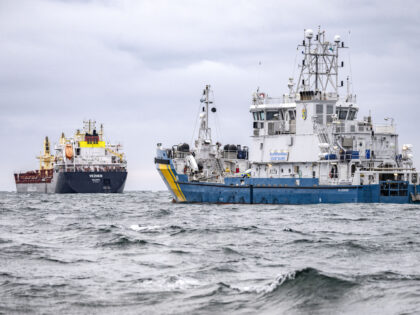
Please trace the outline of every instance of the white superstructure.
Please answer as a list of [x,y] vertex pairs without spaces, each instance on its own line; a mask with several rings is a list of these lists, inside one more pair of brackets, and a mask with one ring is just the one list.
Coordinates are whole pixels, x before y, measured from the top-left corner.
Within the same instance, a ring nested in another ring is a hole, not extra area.
[[126,162],[121,144],[112,144],[106,141],[104,137],[104,131],[102,123],[98,131],[96,127],[96,122],[92,120],[84,121],[84,125],[82,130],[77,130],[73,137],[66,138],[63,133],[55,147],[55,168],[60,170],[91,171],[109,171],[126,168]]
[[358,119],[359,108],[354,94],[350,92],[351,77],[341,78],[341,70],[344,66],[340,52],[347,47],[337,34],[331,42],[327,40],[324,32],[319,29],[316,34],[311,30],[305,30],[303,42],[298,47],[302,54],[299,74],[296,81],[290,77],[288,85],[289,91],[280,98],[273,98],[258,89],[253,95],[250,110],[253,120],[252,125],[251,144],[249,148],[236,145],[223,145],[212,142],[208,121],[210,98],[208,85],[203,93],[199,135],[191,151],[187,143],[165,149],[158,145],[155,162],[157,169],[175,200],[181,202],[300,204],[358,202],[411,203],[420,201],[418,174],[413,164],[412,144],[399,145],[394,120],[388,117],[383,124],[374,123],[371,115]]
[[[319,178],[321,184],[373,184],[390,177],[401,180],[418,181],[412,161],[411,145],[405,145],[399,150],[398,140],[393,119],[388,119],[388,123],[374,124],[371,116],[358,119],[358,108],[355,95],[350,93],[350,78],[340,79],[339,73],[344,64],[340,57],[339,50],[347,48],[337,34],[332,41],[326,40],[324,31],[319,30],[316,35],[312,30],[305,30],[303,43],[298,47],[302,49],[303,57],[297,82],[289,79],[289,93],[280,98],[273,98],[264,93],[258,91],[253,94],[253,100],[250,110],[254,119],[252,141],[250,148],[250,160],[252,164],[252,177],[308,177]],[[387,173],[381,176],[379,171]]]

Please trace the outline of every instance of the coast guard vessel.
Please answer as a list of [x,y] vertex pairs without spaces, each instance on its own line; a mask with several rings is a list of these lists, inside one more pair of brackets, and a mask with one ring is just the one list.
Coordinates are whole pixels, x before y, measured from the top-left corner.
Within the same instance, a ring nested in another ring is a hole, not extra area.
[[250,149],[237,146],[213,144],[208,124],[209,86],[204,91],[204,107],[200,115],[201,123],[198,138],[190,150],[188,143],[165,149],[159,143],[155,162],[158,170],[175,201],[181,202],[294,204],[360,202],[411,203],[420,201],[419,188],[419,175],[413,164],[412,144],[405,144],[400,147],[393,118],[384,124],[374,123],[371,116],[358,119],[356,96],[350,93],[350,78],[347,77],[347,93],[339,96],[339,91],[344,90],[344,83],[339,77],[339,71],[344,65],[339,56],[339,52],[347,47],[338,35],[331,41],[326,40],[325,31],[318,30],[316,34],[310,29],[304,31],[304,39],[299,46],[303,58],[300,65],[300,73],[296,82],[291,78],[288,85],[289,91],[280,98],[273,98],[258,90],[253,95],[250,110],[253,119]]
[[123,192],[124,187],[127,176],[127,165],[121,145],[106,143],[102,124],[97,132],[95,121],[84,121],[84,127],[82,131],[77,130],[73,137],[67,138],[62,134],[58,142],[55,146],[55,155],[51,154],[49,137],[45,137],[43,154],[37,157],[39,159],[40,165],[38,170],[14,174],[17,192],[22,193],[38,192],[39,193],[119,193]]

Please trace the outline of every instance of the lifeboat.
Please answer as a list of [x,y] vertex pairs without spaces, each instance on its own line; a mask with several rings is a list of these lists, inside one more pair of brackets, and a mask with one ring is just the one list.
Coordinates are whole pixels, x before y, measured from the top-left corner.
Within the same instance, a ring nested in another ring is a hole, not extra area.
[[72,159],[73,157],[73,148],[71,144],[66,144],[65,151],[65,155],[67,159]]

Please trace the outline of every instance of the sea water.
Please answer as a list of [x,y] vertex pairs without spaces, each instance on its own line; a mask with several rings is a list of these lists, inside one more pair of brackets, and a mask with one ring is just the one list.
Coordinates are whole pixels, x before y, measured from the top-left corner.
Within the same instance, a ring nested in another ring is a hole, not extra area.
[[67,195],[21,194],[0,192],[0,313],[145,314],[331,314],[339,313],[358,314],[383,314],[420,313],[420,206],[384,204],[254,205],[174,204],[167,192],[129,192],[122,194],[71,194]]

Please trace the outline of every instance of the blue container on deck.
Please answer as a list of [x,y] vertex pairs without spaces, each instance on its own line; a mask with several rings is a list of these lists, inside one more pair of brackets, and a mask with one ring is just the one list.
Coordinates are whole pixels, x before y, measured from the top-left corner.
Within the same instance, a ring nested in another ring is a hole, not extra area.
[[337,159],[337,155],[335,154],[326,154],[325,157],[326,160],[335,160]]
[[347,150],[345,151],[343,151],[340,155],[340,160],[344,160],[359,159],[359,151]]
[[371,154],[371,150],[370,149],[366,149],[365,154],[366,159],[370,159]]

